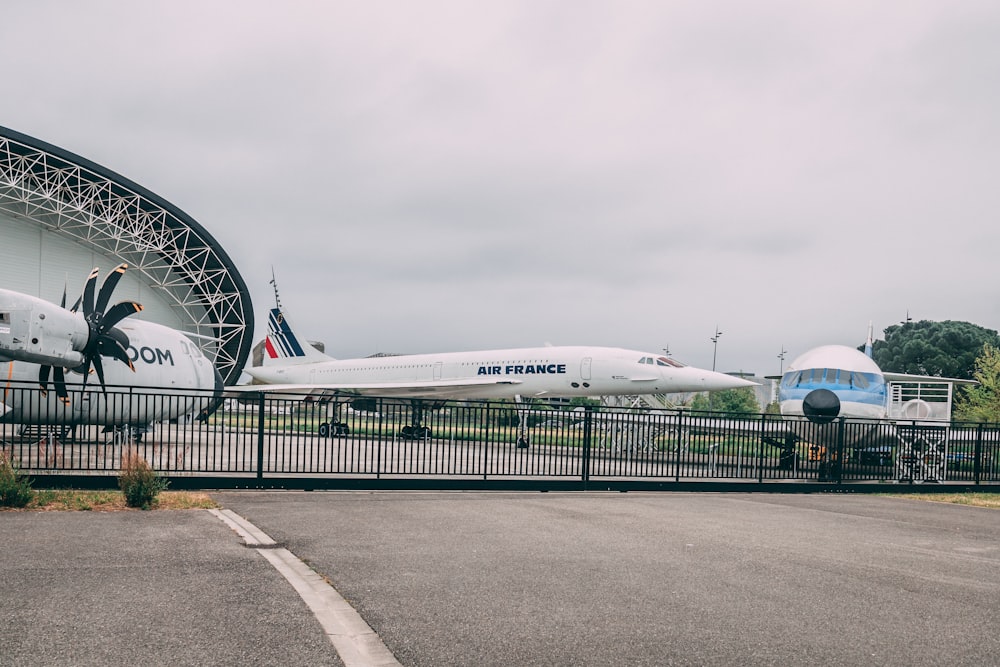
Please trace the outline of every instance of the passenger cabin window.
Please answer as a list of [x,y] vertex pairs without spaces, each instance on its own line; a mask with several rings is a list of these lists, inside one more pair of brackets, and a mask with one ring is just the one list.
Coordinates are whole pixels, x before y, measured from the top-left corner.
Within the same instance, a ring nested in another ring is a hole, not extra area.
[[6,312],[0,312],[0,324],[9,324],[10,322],[10,313]]

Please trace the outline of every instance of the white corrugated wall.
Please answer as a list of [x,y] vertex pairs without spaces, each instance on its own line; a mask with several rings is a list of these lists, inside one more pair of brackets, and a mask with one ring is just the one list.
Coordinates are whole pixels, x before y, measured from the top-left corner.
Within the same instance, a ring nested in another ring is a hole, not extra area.
[[[18,291],[59,303],[65,285],[67,293],[67,305],[72,305],[80,295],[87,277],[94,266],[100,267],[99,287],[107,274],[119,261],[94,252],[64,237],[24,220],[17,219],[6,213],[0,211],[0,287]],[[111,303],[126,300],[134,300],[144,305],[144,310],[133,317],[151,321],[177,328],[183,328],[183,323],[165,301],[159,298],[153,289],[143,283],[138,272],[126,273],[113,294]]]

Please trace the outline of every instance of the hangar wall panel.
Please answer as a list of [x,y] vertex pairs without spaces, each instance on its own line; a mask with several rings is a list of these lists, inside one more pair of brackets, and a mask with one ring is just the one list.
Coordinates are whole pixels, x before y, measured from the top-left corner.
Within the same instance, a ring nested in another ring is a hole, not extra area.
[[[3,248],[3,257],[0,261],[0,286],[58,303],[66,286],[67,304],[71,305],[82,292],[85,280],[95,265],[101,269],[98,285],[102,283],[108,273],[119,261],[96,252],[27,222],[0,213],[0,242]],[[113,294],[112,303],[127,300],[133,300],[143,304],[144,310],[132,318],[148,320],[183,330],[189,329],[166,300],[155,294],[155,289],[144,283],[134,274],[126,273]]]

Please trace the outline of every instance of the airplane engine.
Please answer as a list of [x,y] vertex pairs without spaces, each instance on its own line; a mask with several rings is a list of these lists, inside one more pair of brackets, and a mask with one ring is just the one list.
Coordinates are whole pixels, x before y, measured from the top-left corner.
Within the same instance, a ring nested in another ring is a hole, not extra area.
[[11,360],[71,368],[81,365],[84,360],[83,350],[89,338],[89,327],[83,316],[60,307],[50,302],[24,294],[0,289],[0,356]]

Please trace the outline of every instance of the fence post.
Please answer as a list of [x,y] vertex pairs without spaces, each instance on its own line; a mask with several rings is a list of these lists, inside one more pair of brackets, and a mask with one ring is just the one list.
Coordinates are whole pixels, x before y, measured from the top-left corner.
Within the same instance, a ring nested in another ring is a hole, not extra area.
[[264,429],[265,407],[265,396],[264,392],[258,392],[258,409],[257,448],[257,467],[256,476],[258,480],[263,479],[264,453]]
[[974,482],[977,486],[981,483],[982,469],[983,441],[983,429],[984,425],[981,421],[977,426],[977,431],[974,454]]
[[589,481],[590,465],[590,453],[592,433],[592,413],[593,407],[589,405],[585,406],[584,419],[583,448],[581,467],[582,465],[581,477],[584,484],[584,488],[586,491],[586,486]]
[[763,449],[764,445],[764,438],[766,437],[768,413],[761,413],[761,424],[760,435],[758,439],[758,449],[759,453],[758,460],[758,482],[763,484],[764,474],[764,453]]
[[844,417],[840,417],[838,421],[837,438],[837,452],[836,461],[834,465],[834,481],[839,485],[843,482],[844,459],[845,449],[845,435],[846,422]]
[[677,423],[677,446],[675,452],[675,482],[679,483],[681,468],[681,458],[682,450],[685,446],[684,439],[685,435],[684,428],[684,411],[680,410],[677,414],[678,418]]

